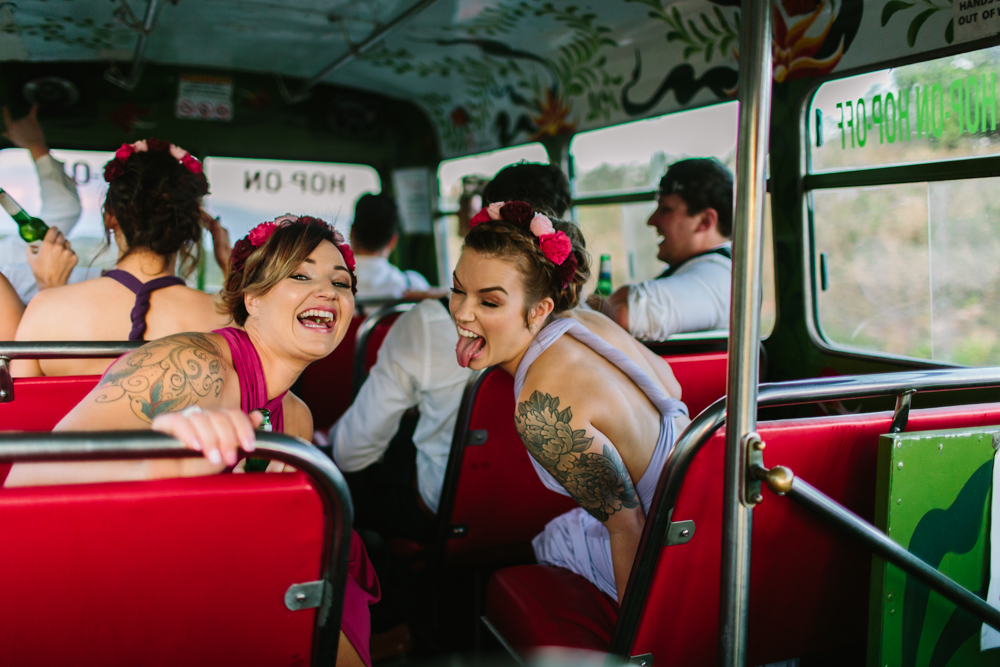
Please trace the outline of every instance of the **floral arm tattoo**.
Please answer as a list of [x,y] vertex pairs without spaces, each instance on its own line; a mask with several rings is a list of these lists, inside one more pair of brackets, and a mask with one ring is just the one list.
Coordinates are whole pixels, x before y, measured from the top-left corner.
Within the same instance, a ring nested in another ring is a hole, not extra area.
[[127,400],[134,414],[143,421],[150,422],[158,415],[180,410],[198,403],[202,398],[219,396],[224,386],[222,375],[224,361],[220,349],[206,335],[199,333],[187,333],[153,341],[126,355],[112,366],[98,385],[95,402],[99,404]]
[[522,440],[530,454],[565,488],[581,507],[600,521],[605,523],[615,512],[639,507],[638,497],[627,469],[616,449],[605,443],[602,453],[589,451],[593,442],[584,429],[572,430],[572,410],[569,406],[559,411],[559,398],[535,391],[528,400],[518,403],[515,423]]

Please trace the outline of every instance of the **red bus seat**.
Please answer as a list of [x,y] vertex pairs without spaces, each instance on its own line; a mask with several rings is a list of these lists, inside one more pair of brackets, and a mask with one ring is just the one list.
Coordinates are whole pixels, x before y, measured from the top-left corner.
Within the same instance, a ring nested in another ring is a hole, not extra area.
[[[847,538],[793,502],[775,496],[764,488],[764,501],[754,510],[749,618],[748,664],[761,664],[848,647],[857,648],[862,662],[867,632],[871,554],[866,548]],[[673,521],[694,520],[696,531],[689,543],[668,547],[649,545],[660,552],[629,655],[652,654],[656,665],[703,665],[716,663],[721,562],[723,435],[721,429],[693,458],[673,510]],[[608,650],[618,615],[606,611],[613,602],[586,581],[548,574],[544,566],[524,566],[498,571],[487,587],[486,618],[514,648],[523,651],[542,646],[562,646]],[[786,465],[804,479],[869,522],[873,520],[878,436],[889,431],[891,412],[759,423],[758,430],[767,444],[765,460],[768,465]],[[1000,424],[1000,404],[996,403],[910,411],[907,431],[916,431]],[[585,620],[581,620],[581,609],[589,610]]]
[[401,315],[414,307],[416,303],[409,302],[395,304],[384,307],[370,315],[359,328],[356,335],[356,348],[354,357],[353,396],[357,396],[371,369],[376,363],[379,350],[391,327]]
[[0,431],[51,431],[57,423],[93,389],[101,376],[87,376],[38,377],[26,378],[17,378],[13,380],[14,400],[0,403]]
[[336,518],[325,517],[323,503],[305,473],[265,475],[221,475],[202,478],[38,488],[17,488],[0,490],[0,557],[5,573],[0,579],[0,653],[5,664],[72,665],[308,665],[312,659],[316,608],[291,611],[284,603],[289,586],[321,579],[327,526],[341,535]]
[[356,312],[341,344],[328,356],[311,364],[302,374],[294,389],[296,394],[306,403],[312,413],[315,430],[327,430],[351,405],[353,398],[353,386],[355,343],[358,329],[365,317]]
[[689,415],[692,419],[714,402],[726,394],[727,351],[670,355],[663,355],[664,360],[668,362],[682,389],[681,399],[688,408]]

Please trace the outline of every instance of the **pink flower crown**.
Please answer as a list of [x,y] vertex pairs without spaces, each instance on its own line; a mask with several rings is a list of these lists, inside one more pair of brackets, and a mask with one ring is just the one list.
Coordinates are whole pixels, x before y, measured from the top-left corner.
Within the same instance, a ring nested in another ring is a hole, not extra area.
[[503,220],[522,227],[527,226],[533,235],[538,239],[543,255],[556,266],[564,289],[573,281],[577,267],[577,260],[573,250],[572,241],[564,232],[555,230],[550,219],[543,214],[535,212],[530,205],[522,201],[513,201],[509,202],[495,202],[480,210],[470,221],[470,230],[483,222]]
[[151,138],[147,140],[142,140],[129,144],[123,144],[115,153],[115,157],[105,165],[104,176],[106,182],[111,183],[120,176],[124,174],[126,161],[135,154],[149,151],[156,152],[168,152],[179,162],[193,174],[198,175],[203,183],[203,195],[208,193],[208,185],[201,162],[191,155],[185,150],[161,140]]
[[278,228],[293,224],[309,224],[322,226],[331,230],[333,234],[333,243],[342,255],[351,275],[352,293],[357,294],[357,281],[355,273],[355,259],[349,244],[345,241],[344,237],[331,226],[323,220],[309,216],[298,216],[291,214],[286,214],[271,221],[263,222],[252,229],[247,236],[237,241],[233,248],[230,259],[230,274],[242,271],[248,258],[252,255],[255,250],[266,244],[269,239]]

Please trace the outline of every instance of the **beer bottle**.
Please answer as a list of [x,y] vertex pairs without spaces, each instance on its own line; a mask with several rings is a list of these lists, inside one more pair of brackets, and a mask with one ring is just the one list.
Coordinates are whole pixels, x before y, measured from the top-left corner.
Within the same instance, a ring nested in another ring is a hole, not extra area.
[[[264,472],[269,464],[269,459],[253,457],[248,457],[245,462],[245,472]],[[270,411],[266,409],[260,409],[264,420],[258,430],[265,432],[272,432],[272,428]]]
[[29,243],[37,242],[42,240],[49,228],[41,219],[28,215],[14,199],[4,190],[0,188],[0,205],[15,221],[18,225],[20,238]]
[[604,297],[609,297],[612,293],[611,270],[611,257],[607,254],[601,254],[600,261],[599,272],[597,286],[597,293]]

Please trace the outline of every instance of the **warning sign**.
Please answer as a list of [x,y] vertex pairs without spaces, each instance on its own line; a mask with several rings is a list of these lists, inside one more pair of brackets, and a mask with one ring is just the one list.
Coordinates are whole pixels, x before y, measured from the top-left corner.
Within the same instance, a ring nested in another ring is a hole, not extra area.
[[954,30],[957,41],[962,42],[994,36],[1000,33],[1000,1],[990,0],[954,0]]
[[175,109],[177,118],[217,121],[231,121],[233,113],[233,83],[231,78],[225,77],[193,75],[184,75],[179,79],[178,95]]

